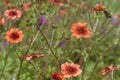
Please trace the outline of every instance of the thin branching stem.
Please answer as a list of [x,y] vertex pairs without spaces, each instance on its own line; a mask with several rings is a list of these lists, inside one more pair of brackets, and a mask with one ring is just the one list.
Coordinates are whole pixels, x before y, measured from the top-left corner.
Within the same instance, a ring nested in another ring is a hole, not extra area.
[[33,64],[31,64],[33,63],[29,61],[29,62],[33,68],[36,73],[38,73],[40,79],[40,75],[44,80],[47,80],[43,74],[39,73],[39,71],[35,65]]
[[57,57],[50,46],[50,45],[46,37],[38,25],[37,26],[37,27],[41,34],[45,40],[48,47],[51,52],[51,53],[55,58],[57,61]]
[[[32,39],[31,41],[28,48],[24,54],[22,55],[27,55],[30,49],[35,41],[37,37],[39,32],[37,32],[34,38],[33,37],[33,41]],[[17,80],[20,80],[20,75],[22,68],[22,66],[24,59],[22,58],[21,57],[20,64],[17,76]]]

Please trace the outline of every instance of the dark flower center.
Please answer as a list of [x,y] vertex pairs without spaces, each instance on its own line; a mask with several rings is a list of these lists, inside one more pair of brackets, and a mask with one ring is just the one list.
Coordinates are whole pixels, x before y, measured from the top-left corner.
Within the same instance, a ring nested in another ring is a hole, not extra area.
[[69,72],[74,72],[76,70],[73,68],[69,68]]
[[16,16],[16,12],[14,11],[12,11],[8,14],[11,16]]
[[52,78],[55,80],[62,80],[57,76]]
[[19,38],[19,34],[17,33],[12,33],[11,36],[11,38],[15,40]]
[[31,57],[33,58],[31,59],[36,59],[38,57],[35,55]]
[[111,70],[107,67],[106,66],[105,71]]
[[62,80],[62,78],[58,75],[54,75],[53,78],[53,80]]
[[4,3],[8,4],[11,2],[7,1]]
[[78,30],[79,34],[85,34],[86,30],[85,32],[85,29],[81,28],[79,29]]
[[60,0],[54,0],[55,3],[60,3]]
[[61,75],[57,73],[56,72],[53,76],[52,74],[52,80],[62,80],[63,79]]

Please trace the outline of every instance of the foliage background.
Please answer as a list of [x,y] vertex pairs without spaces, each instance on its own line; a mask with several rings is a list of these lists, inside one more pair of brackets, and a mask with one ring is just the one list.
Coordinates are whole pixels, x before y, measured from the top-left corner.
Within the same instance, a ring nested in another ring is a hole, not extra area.
[[[13,22],[7,19],[6,25],[9,29],[12,28],[16,27],[20,28],[23,32],[25,36],[24,40],[19,44],[12,44],[8,42],[5,41],[4,37],[6,33],[7,29],[2,26],[0,26],[0,43],[1,47],[0,54],[0,76],[1,80],[16,80],[16,79],[20,66],[21,57],[26,51],[29,47],[31,39],[33,39],[36,34],[38,30],[36,26],[36,22],[37,18],[43,14],[47,16],[47,18],[48,22],[43,26],[42,27],[42,31],[45,35],[46,36],[49,43],[51,43],[51,45],[52,49],[58,58],[57,62],[54,58],[49,49],[46,45],[46,42],[44,38],[40,33],[30,49],[28,54],[30,54],[34,52],[40,54],[44,54],[44,58],[36,62],[32,61],[30,63],[26,61],[23,62],[20,78],[20,80],[41,80],[43,79],[38,77],[38,74],[42,74],[46,76],[49,80],[53,72],[61,70],[60,69],[60,65],[65,62],[68,61],[81,64],[81,68],[83,69],[82,63],[80,63],[80,59],[84,58],[85,61],[90,53],[91,54],[88,59],[86,64],[85,79],[83,80],[87,80],[87,79],[91,74],[91,72],[96,64],[96,68],[92,76],[91,80],[105,80],[110,78],[106,77],[108,76],[104,77],[98,74],[99,71],[105,67],[109,65],[117,65],[118,67],[114,74],[114,80],[119,80],[120,78],[120,68],[119,70],[120,62],[120,33],[120,29],[119,25],[115,25],[111,23],[112,18],[117,14],[120,14],[119,4],[120,0],[71,0],[71,7],[70,5],[66,5],[62,8],[68,11],[68,15],[64,15],[58,19],[55,18],[56,14],[58,13],[61,8],[61,7],[55,5],[50,3],[45,0],[37,0],[41,3],[34,3],[37,1],[33,0],[10,0],[12,4],[13,7],[16,8],[21,9],[20,6],[21,5],[26,2],[30,2],[33,4],[31,10],[25,13],[24,14],[22,18]],[[87,22],[89,27],[93,32],[93,36],[91,38],[87,39],[82,38],[78,40],[74,37],[71,36],[71,32],[70,31],[71,25],[77,22]],[[103,4],[107,7],[107,11],[111,14],[112,17],[111,19],[106,18],[104,14],[102,12],[97,15],[96,13],[91,11],[92,7],[98,4]],[[4,17],[3,12],[9,8],[1,3],[5,0],[0,0],[0,17]],[[66,45],[64,48],[60,47],[60,43],[65,40]],[[80,80],[81,76],[77,77],[79,78],[72,78],[69,80]],[[26,17],[30,19],[30,22],[25,22]],[[37,73],[34,69],[32,65],[36,66],[37,68]],[[30,26],[30,30],[26,30],[26,26]],[[97,25],[97,28],[94,32],[95,25]],[[87,5],[87,8],[83,7]],[[50,22],[51,22],[51,24],[47,24]],[[107,35],[105,33],[109,32]]]

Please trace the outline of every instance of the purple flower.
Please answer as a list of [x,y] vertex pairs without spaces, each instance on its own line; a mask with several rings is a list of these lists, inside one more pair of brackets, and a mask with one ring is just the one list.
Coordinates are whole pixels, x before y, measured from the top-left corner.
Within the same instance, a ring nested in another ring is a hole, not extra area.
[[61,17],[58,13],[55,17],[58,21]]
[[4,40],[1,46],[1,49],[0,50],[6,49],[8,46],[8,42],[5,40]]
[[118,19],[114,17],[114,18],[111,19],[111,23],[115,25],[118,23]]
[[59,46],[63,48],[65,48],[65,47],[67,43],[67,41],[66,40],[62,40],[64,41],[60,42]]
[[44,15],[43,15],[37,19],[37,25],[40,26],[46,23],[47,19],[48,18]]
[[3,50],[4,49],[8,47],[8,43],[5,39],[2,46]]
[[13,25],[14,27],[16,22],[13,20],[11,20],[12,27]]

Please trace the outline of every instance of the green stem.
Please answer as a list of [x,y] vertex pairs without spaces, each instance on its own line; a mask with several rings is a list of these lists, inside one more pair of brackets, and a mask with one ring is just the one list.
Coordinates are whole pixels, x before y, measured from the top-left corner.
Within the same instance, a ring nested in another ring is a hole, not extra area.
[[96,45],[96,41],[93,42],[95,43],[93,43],[89,53],[87,57],[85,63],[84,61],[83,68],[82,79],[80,80],[84,80],[85,71],[86,67],[86,64],[89,59],[89,57],[90,57],[95,45]]
[[99,22],[99,19],[97,17],[96,22],[96,23],[93,29],[94,33],[95,32]]
[[113,31],[116,27],[114,26],[113,28],[106,33],[99,38],[102,39],[107,35]]
[[88,20],[90,24],[91,28],[92,28],[92,23],[91,19],[90,15],[91,17],[89,10],[88,12]]
[[[35,41],[39,33],[40,32],[37,32],[34,38],[33,37],[33,41],[32,39],[27,50],[23,55],[27,55],[27,54]],[[20,61],[20,64],[17,76],[17,80],[21,79],[20,78],[19,79],[22,68],[22,65],[24,60],[23,57]]]
[[[21,72],[24,59],[23,58],[20,60],[20,64],[17,76],[17,80],[20,80],[20,74]],[[29,47],[25,53],[24,55],[26,55],[29,51],[31,46],[29,46]]]
[[54,36],[54,30],[53,28],[52,35],[50,45],[51,48],[52,44]]
[[32,46],[35,41],[37,38],[39,34],[39,32],[38,30],[35,36],[32,41],[30,46]]
[[90,80],[92,77],[94,73],[98,63],[98,60],[96,60],[95,64],[90,76],[87,80]]
[[7,55],[6,53],[5,61],[2,71],[1,77],[4,76],[4,71],[6,67],[9,55],[11,54],[9,52]]
[[37,74],[39,74],[39,78],[41,76],[44,80],[48,80],[44,77],[44,75],[38,72],[40,71],[38,70],[34,64],[31,64],[33,63],[29,61],[29,62],[32,66],[34,70],[35,70]]
[[56,61],[58,59],[54,52],[53,51],[46,37],[38,25],[37,26],[37,27],[41,34],[45,40],[48,47],[51,52],[51,54],[55,57]]

